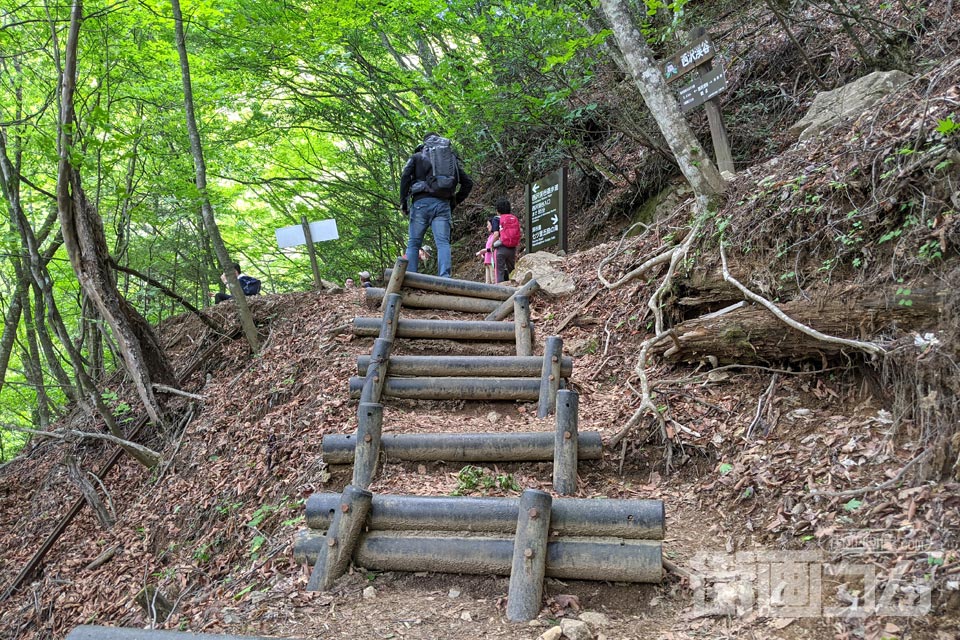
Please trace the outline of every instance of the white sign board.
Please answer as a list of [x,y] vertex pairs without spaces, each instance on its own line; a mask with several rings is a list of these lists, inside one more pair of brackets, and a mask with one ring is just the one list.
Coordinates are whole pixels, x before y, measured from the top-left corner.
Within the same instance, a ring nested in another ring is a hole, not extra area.
[[[278,245],[281,249],[300,245],[307,243],[302,225],[295,225],[276,229],[276,234]],[[339,238],[336,221],[333,219],[310,222],[310,233],[314,242],[318,242],[330,240],[334,240]]]

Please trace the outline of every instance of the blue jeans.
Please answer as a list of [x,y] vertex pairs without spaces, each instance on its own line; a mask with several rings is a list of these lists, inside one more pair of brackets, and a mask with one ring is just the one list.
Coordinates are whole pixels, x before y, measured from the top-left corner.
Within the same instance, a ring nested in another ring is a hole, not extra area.
[[451,219],[451,208],[448,201],[430,197],[424,197],[413,202],[410,214],[408,242],[406,252],[408,263],[407,272],[417,272],[419,264],[419,251],[423,244],[423,239],[428,227],[431,228],[436,246],[438,265],[438,276],[443,277],[451,277],[451,260],[450,237],[452,224]]

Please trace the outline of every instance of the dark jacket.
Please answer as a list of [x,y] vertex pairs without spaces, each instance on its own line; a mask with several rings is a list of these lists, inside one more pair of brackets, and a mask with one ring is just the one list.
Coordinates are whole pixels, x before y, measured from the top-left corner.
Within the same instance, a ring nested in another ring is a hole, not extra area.
[[[417,181],[425,181],[429,175],[431,169],[429,161],[422,153],[423,145],[421,144],[416,148],[414,153],[409,159],[403,169],[400,182],[400,191],[401,205],[403,209],[407,209],[407,200],[411,197],[413,202],[423,197],[435,197],[427,192],[420,192],[411,194],[411,188]],[[473,181],[463,168],[462,161],[457,156],[458,175],[459,179],[456,194],[451,200],[451,207],[456,207],[468,197],[473,187]]]

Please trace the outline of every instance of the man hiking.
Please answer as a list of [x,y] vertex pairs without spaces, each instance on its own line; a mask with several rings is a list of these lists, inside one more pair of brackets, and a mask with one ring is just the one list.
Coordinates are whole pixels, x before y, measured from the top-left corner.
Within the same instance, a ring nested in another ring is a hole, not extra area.
[[[451,277],[451,260],[450,239],[452,223],[452,210],[467,198],[473,187],[473,181],[465,171],[449,140],[432,132],[427,134],[403,168],[400,183],[401,210],[409,219],[408,245],[405,254],[408,260],[407,272],[417,272],[419,264],[419,254],[427,228],[431,229],[437,246],[438,276]],[[412,211],[408,203],[408,199],[412,201]]]

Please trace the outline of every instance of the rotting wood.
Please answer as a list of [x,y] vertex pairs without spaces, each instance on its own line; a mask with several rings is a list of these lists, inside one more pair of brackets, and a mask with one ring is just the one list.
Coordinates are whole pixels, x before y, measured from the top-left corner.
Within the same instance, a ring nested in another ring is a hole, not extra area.
[[[672,361],[695,362],[714,355],[720,363],[751,364],[826,358],[830,359],[854,351],[850,346],[819,340],[787,326],[763,307],[749,304],[718,317],[702,317],[682,322],[673,328],[676,338],[675,342],[660,343],[651,349],[651,354]],[[947,292],[930,289],[914,289],[910,295],[910,305],[899,304],[900,299],[892,292],[863,292],[858,299],[851,296],[834,296],[817,304],[802,300],[779,303],[780,309],[793,319],[826,334],[842,336],[874,336],[895,325],[901,332],[923,330],[938,324]]]

